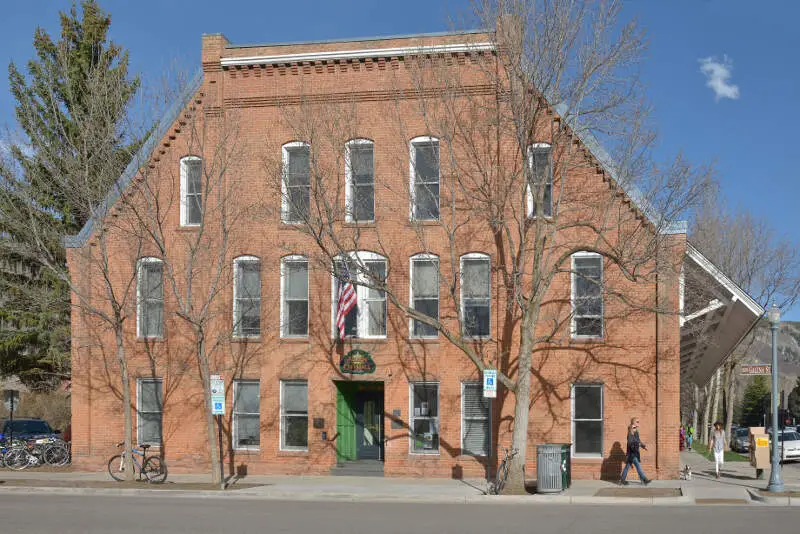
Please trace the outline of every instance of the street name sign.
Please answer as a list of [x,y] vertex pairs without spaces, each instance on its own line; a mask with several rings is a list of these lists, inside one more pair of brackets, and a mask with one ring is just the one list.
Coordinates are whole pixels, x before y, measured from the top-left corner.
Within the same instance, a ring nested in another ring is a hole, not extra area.
[[224,379],[219,375],[211,375],[210,380],[210,388],[212,411],[212,415],[225,415],[225,392]]
[[483,372],[483,396],[487,398],[496,398],[497,394],[497,370],[491,369],[485,369]]
[[772,371],[772,365],[755,365],[750,364],[746,365],[741,365],[741,375],[771,375]]

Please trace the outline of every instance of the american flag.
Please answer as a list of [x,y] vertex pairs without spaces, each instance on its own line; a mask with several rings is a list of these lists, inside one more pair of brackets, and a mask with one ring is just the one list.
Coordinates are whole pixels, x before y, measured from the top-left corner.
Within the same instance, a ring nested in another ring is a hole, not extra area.
[[345,322],[347,314],[357,305],[357,296],[356,291],[351,281],[349,271],[345,263],[343,264],[339,274],[339,293],[337,307],[336,323],[338,327],[340,339],[345,339]]

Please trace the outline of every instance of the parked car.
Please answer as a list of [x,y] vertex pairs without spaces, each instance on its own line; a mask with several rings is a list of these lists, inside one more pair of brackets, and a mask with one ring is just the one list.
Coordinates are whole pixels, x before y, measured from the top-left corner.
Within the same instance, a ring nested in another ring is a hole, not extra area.
[[5,439],[11,436],[13,429],[13,439],[26,439],[60,437],[60,433],[54,430],[45,420],[28,418],[29,419],[16,419],[3,421],[0,434],[0,439]]
[[[784,461],[800,460],[800,433],[789,431],[782,431],[778,433],[779,451],[779,456]],[[771,432],[767,432],[770,437],[770,444],[772,443],[771,436]]]
[[736,428],[731,431],[730,447],[733,451],[740,452],[749,452],[749,428]]

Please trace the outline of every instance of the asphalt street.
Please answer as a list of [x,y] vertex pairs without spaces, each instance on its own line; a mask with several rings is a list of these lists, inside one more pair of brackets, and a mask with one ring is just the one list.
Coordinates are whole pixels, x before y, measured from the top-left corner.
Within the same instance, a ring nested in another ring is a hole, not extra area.
[[231,499],[169,497],[167,498],[4,494],[0,500],[0,531],[4,534],[151,533],[168,534],[244,533],[351,534],[500,534],[543,533],[619,534],[626,533],[670,534],[688,530],[712,534],[731,534],[761,532],[768,528],[776,532],[797,532],[800,524],[800,509],[751,505],[729,506],[693,506],[677,507],[655,506],[506,505],[500,504],[458,505],[331,502],[285,502]]

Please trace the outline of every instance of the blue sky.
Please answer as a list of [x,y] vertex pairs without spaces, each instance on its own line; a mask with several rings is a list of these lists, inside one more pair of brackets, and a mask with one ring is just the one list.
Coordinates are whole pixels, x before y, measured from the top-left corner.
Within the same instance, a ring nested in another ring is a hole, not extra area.
[[[747,206],[754,214],[768,218],[777,231],[800,243],[798,167],[795,156],[800,147],[793,137],[800,122],[800,69],[797,62],[796,20],[800,20],[800,1],[780,0],[757,5],[740,0],[640,0],[627,3],[624,16],[637,18],[648,31],[649,47],[644,73],[661,138],[658,150],[666,156],[681,150],[695,163],[715,161],[724,194],[732,205]],[[101,5],[112,14],[112,38],[130,50],[133,69],[155,79],[177,60],[193,71],[199,63],[201,33],[223,33],[234,43],[310,40],[449,30],[449,18],[458,18],[469,2],[465,0],[405,0],[401,2],[344,0],[306,0],[300,3],[257,0],[170,0],[101,0]],[[69,9],[70,0],[28,0],[5,8],[0,25],[0,65],[13,60],[22,65],[32,54],[32,35],[37,25],[58,33],[58,9]],[[0,125],[13,125],[13,107],[5,74],[0,79]],[[784,316],[790,320],[800,320],[800,305]]]

